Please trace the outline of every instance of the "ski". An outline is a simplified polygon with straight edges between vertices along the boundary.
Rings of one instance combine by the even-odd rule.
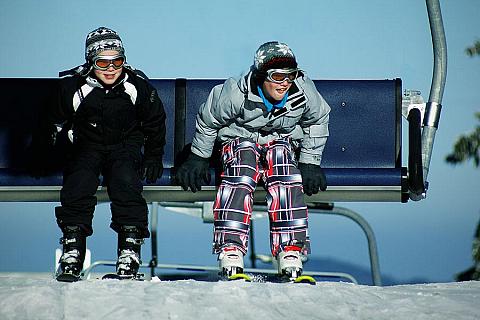
[[[283,283],[302,284],[306,283],[307,284],[314,285],[316,284],[316,280],[312,277],[307,275],[301,275],[297,277],[293,278],[283,275],[277,275],[276,278],[278,280],[272,280],[271,282]]]
[[[247,282],[281,283],[304,284],[316,285],[316,280],[311,276],[305,275],[301,275],[295,278],[291,278],[284,276],[276,274],[277,275],[269,275],[261,277],[250,275],[243,273],[238,273],[231,276],[224,276],[220,279],[226,281],[231,281],[244,280]]]
[[[301,275],[293,280],[293,283],[305,283],[309,284],[314,285],[316,284],[316,280],[312,277],[307,275]]]
[[[102,280],[130,280],[143,281],[144,279],[144,274],[138,273],[135,275],[119,275],[115,273],[106,273],[102,278]]]
[[[70,272],[61,272],[56,276],[56,280],[62,282],[76,282],[80,280],[81,280],[81,276]]]
[[[227,280],[229,281],[244,280],[248,282],[252,282],[252,278],[248,275],[243,273],[238,273],[228,277]]]

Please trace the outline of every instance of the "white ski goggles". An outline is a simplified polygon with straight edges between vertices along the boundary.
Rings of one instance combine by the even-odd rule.
[[[287,82],[292,83],[298,77],[299,73],[299,69],[271,69],[266,72],[266,79],[271,82],[278,83],[282,83],[286,80]]]

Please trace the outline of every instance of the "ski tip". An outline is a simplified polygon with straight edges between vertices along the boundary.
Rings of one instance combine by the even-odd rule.
[[[230,281],[237,280],[244,280],[248,282],[252,282],[252,281],[251,277],[246,274],[242,273],[238,273],[228,277],[229,282]]]
[[[104,280],[121,280],[121,277],[118,275],[114,273],[110,273],[103,275],[101,279]]]
[[[62,282],[70,282],[68,283],[80,281],[81,279],[80,277],[75,275],[69,274],[61,274],[56,277],[56,279],[57,281]]]
[[[313,285],[316,285],[316,281],[313,277],[306,275],[302,275],[296,278],[295,278],[293,282],[296,283],[305,283]]]

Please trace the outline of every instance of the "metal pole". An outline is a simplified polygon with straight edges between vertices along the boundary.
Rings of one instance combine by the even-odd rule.
[[[152,202],[151,205],[151,221],[150,225],[151,233],[151,259],[149,265],[149,266],[151,270],[151,277],[153,278],[155,275],[155,267],[156,269],[158,263],[158,259],[157,254],[158,254],[157,243],[157,235],[158,213],[158,206],[159,208],[158,202]]]
[[[427,185],[427,180],[431,158],[436,131],[437,131],[440,117],[442,99],[446,80],[447,68],[447,47],[440,6],[438,0],[426,0],[427,9],[429,20],[432,40],[434,60],[433,73],[429,99],[426,106],[424,121],[424,127],[422,133],[422,157],[424,180]]]
[[[326,207],[325,204],[310,204],[309,202],[308,206],[309,214],[314,213],[334,215],[339,215],[344,216],[351,219],[361,227],[365,234],[367,239],[369,251],[369,255],[371,267],[371,272],[373,284],[377,286],[382,286],[379,262],[378,253],[375,236],[373,230],[367,221],[361,216],[357,213],[349,209],[342,207],[334,207],[333,204],[328,204]],[[256,211],[261,211],[265,212],[266,210],[265,206],[258,205],[254,205],[253,210]]]
[[[348,217],[360,225],[366,235],[368,242],[373,285],[382,286],[375,236],[372,229],[366,220],[356,213],[348,209],[328,206],[328,209],[317,209],[309,207],[310,212],[329,214],[338,214]],[[173,208],[178,208],[199,209],[197,216],[200,216],[203,204],[199,202],[195,203],[169,202],[160,202],[159,204],[166,209]],[[350,280],[354,283],[357,283],[356,279],[351,275],[343,273],[317,272],[310,272],[308,271],[303,274],[317,276],[332,277],[345,278]],[[253,207],[252,218],[265,217],[267,216],[267,209],[265,205],[254,205]],[[202,270],[218,270],[218,267],[175,265],[175,268],[179,269]],[[248,268],[243,271],[250,272],[260,272],[267,273],[264,269]],[[174,265],[169,265],[157,264],[157,268],[170,268]],[[278,271],[271,269],[268,273],[275,273]],[[254,240],[252,235],[250,241]],[[255,257],[258,257],[256,253],[255,251]]]
[[[254,221],[252,220],[250,220],[250,240],[249,238],[250,244],[250,253],[251,267],[255,269],[256,267],[256,255],[254,233]]]
[[[373,284],[377,286],[382,286],[379,262],[378,253],[375,236],[373,230],[365,219],[355,212],[349,209],[341,207],[333,207],[330,209],[321,209],[309,208],[309,213],[315,213],[332,214],[341,215],[349,218],[355,222],[361,227],[365,234],[367,238],[371,268],[371,272]]]

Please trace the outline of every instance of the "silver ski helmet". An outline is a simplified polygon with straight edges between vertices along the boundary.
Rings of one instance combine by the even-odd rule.
[[[261,73],[264,73],[271,69],[296,69],[298,65],[297,64],[295,56],[292,51],[287,44],[276,41],[271,41],[263,44],[258,48],[255,54],[254,59],[254,64],[253,66],[255,70]]]

